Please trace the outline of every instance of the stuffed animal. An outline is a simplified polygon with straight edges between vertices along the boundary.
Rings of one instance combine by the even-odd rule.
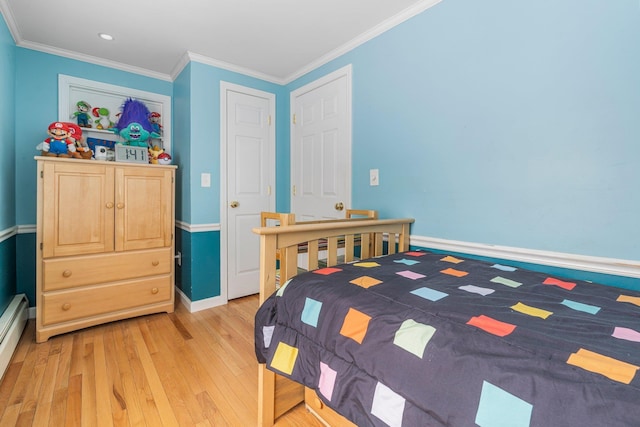
[[[79,125],[72,123],[64,123],[69,127],[70,133],[70,137],[74,142],[75,147],[75,151],[71,153],[71,157],[82,159],[90,159],[93,154],[88,145],[84,140],[82,133],[82,129]]]
[[[149,111],[145,104],[138,100],[128,98],[124,103],[122,107],[122,113],[114,130],[123,140],[121,143],[125,145],[144,147],[148,147],[148,142],[149,138],[158,138],[161,136],[154,131],[149,119]]]
[[[109,114],[110,116],[110,112],[107,108],[101,107],[97,107],[92,110],[93,116],[97,118],[95,121],[97,129],[106,130],[111,130],[115,124],[110,120]]]
[[[149,116],[149,120],[153,129],[156,133],[160,134],[162,129],[162,125],[160,123],[160,119],[161,117],[160,113],[156,112],[151,112]]]
[[[72,114],[72,118],[75,117],[77,121],[77,125],[81,127],[92,128],[91,121],[88,111],[91,109],[91,105],[84,101],[78,101],[76,104],[77,111]]]
[[[48,130],[49,137],[44,140],[42,144],[42,156],[63,157],[70,157],[76,150],[76,148],[72,137],[71,131],[67,123],[59,122],[54,122],[49,125]]]
[[[149,160],[151,164],[158,164],[158,160],[160,155],[165,151],[156,145],[152,146],[154,147],[149,148]]]

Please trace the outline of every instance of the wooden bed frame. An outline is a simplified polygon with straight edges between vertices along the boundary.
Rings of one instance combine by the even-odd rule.
[[[326,242],[327,266],[337,265],[338,259],[338,246],[344,247],[344,262],[407,251],[409,247],[409,229],[414,219],[365,219],[334,220],[311,222],[275,227],[263,227],[252,229],[260,238],[260,305],[276,290],[276,260],[279,255],[282,266],[280,273],[280,283],[284,283],[298,273],[298,263],[299,245],[305,244],[309,271],[318,268],[319,241]],[[312,390],[305,391],[303,386],[267,370],[265,364],[259,364],[258,426],[273,426],[275,419],[305,400],[308,408],[328,424],[353,425],[336,413],[323,406]],[[359,238],[360,246],[354,244]],[[359,249],[361,256],[356,256]]]
[[[261,227],[274,226],[288,226],[296,224],[312,224],[338,222],[348,220],[379,219],[377,210],[367,210],[347,209],[345,212],[345,219],[320,220],[302,221],[297,222],[293,213],[267,212],[261,212]],[[276,251],[276,259],[281,269],[285,269],[286,262],[279,251]],[[319,243],[318,250],[326,250],[327,241],[322,239]],[[298,248],[298,253],[306,253],[307,249],[306,244],[302,243]],[[345,240],[338,240],[338,249],[344,248]],[[362,244],[359,238],[354,240],[354,245],[359,246]]]

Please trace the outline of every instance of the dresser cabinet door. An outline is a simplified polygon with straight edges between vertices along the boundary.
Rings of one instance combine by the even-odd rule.
[[[81,163],[45,162],[42,171],[43,186],[42,190],[43,216],[42,220],[43,246],[42,250],[43,258],[109,252],[114,250],[114,173],[112,168]]]
[[[129,168],[121,167],[116,169],[115,226],[115,251],[124,251],[168,247],[172,245],[173,224],[172,219],[173,193],[172,171],[165,169],[156,169],[152,167],[140,168]]]

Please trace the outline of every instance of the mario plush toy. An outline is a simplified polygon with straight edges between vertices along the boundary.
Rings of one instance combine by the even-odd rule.
[[[84,140],[81,127],[74,123],[66,122],[62,124],[68,125],[70,134],[69,137],[74,141],[75,151],[70,154],[72,158],[83,159],[90,159],[93,154],[88,145]]]
[[[52,122],[48,128],[48,133],[50,137],[45,139],[42,146],[42,156],[67,157],[71,157],[71,153],[74,153],[76,150],[71,131],[67,123],[60,122]]]

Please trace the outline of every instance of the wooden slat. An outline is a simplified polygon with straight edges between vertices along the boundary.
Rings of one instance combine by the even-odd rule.
[[[316,239],[312,241],[308,242],[308,270],[314,270],[318,268],[318,251],[319,253],[318,244],[319,243]]]
[[[327,239],[327,266],[335,266],[338,262],[338,237],[331,237]]]

